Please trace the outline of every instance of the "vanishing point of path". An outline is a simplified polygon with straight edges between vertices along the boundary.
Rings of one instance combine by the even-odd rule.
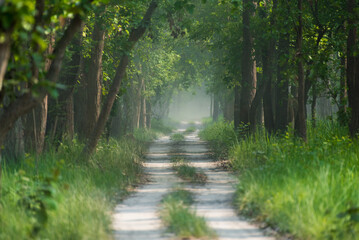
[[[182,156],[193,166],[203,171],[208,177],[207,184],[201,185],[185,184],[186,189],[192,191],[195,195],[195,202],[194,207],[197,214],[204,217],[210,227],[216,231],[219,240],[270,240],[274,238],[265,236],[262,231],[237,215],[231,204],[234,192],[234,186],[236,179],[218,166],[211,158],[205,142],[200,141],[197,135],[198,131],[191,134],[186,135],[185,141],[178,144],[173,144],[168,137],[164,137],[152,143],[146,156],[145,172],[148,176],[150,181],[144,185],[140,186],[134,193],[115,208],[113,215],[113,221],[112,225],[114,232],[114,238],[124,240],[156,240],[173,239],[176,237],[171,234],[167,233],[158,215],[161,200],[166,193],[183,181],[178,178],[172,169],[171,156]],[[184,129],[180,129],[177,131],[184,131]]]

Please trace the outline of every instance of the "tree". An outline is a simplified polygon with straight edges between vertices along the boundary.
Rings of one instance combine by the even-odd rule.
[[[154,12],[158,5],[156,0],[152,0],[139,26],[130,31],[130,33],[124,54],[121,58],[117,67],[115,76],[113,80],[112,84],[102,109],[95,127],[86,145],[83,150],[85,158],[89,158],[89,157],[94,151],[102,133],[105,127],[107,121],[110,115],[112,107],[121,86],[122,81],[125,75],[129,60],[128,52],[130,52],[134,47],[138,40],[142,37],[150,23],[151,18]]]
[[[357,55],[358,48],[357,32],[357,16],[355,10],[358,6],[355,0],[348,0],[348,26],[347,51],[347,73],[348,95],[349,105],[351,112],[349,127],[350,133],[352,137],[356,136],[359,130],[359,69],[359,58]]]

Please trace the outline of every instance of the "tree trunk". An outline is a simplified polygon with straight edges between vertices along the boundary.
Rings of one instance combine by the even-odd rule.
[[[341,72],[340,77],[339,102],[338,119],[339,123],[343,126],[345,126],[348,124],[347,117],[347,89],[346,74],[345,69],[346,71],[346,57],[342,56],[341,59]]]
[[[214,122],[218,121],[219,115],[219,98],[218,93],[214,93],[213,100],[213,120]]]
[[[233,107],[234,111],[233,110],[234,124],[235,128],[238,129],[241,123],[240,116],[240,86],[239,88],[238,84],[237,82],[234,88],[234,103]]]
[[[265,128],[266,128],[268,132],[272,132],[274,129],[274,121],[272,99],[272,83],[273,69],[272,62],[274,62],[273,55],[274,48],[275,48],[273,39],[271,40],[268,45],[264,48],[263,53],[263,80],[265,84],[265,87],[263,97],[263,102],[264,118]]]
[[[31,112],[25,116],[26,120],[25,131],[25,146],[27,151],[35,149],[36,154],[41,154],[44,148],[47,122],[48,106],[48,95],[45,95],[41,102],[34,108],[32,112]],[[54,35],[50,35],[50,42],[48,47],[46,51],[46,56],[50,56],[52,54],[55,37]],[[45,64],[45,71],[48,71],[51,65],[51,60],[47,57]],[[35,69],[33,77],[38,78],[38,69]]]
[[[0,43],[0,91],[2,90],[3,82],[7,67],[10,56],[11,46],[11,35],[12,31],[10,31],[5,33],[4,32],[3,38],[4,36],[4,40],[1,42]]]
[[[240,116],[239,119],[240,123],[249,124],[255,124],[250,122],[249,116],[250,114],[251,104],[254,97],[256,93],[256,86],[257,82],[256,73],[256,63],[252,55],[253,53],[253,41],[251,33],[250,24],[250,19],[253,14],[252,7],[253,9],[253,4],[252,0],[244,0],[243,20],[243,39],[242,62],[242,80],[240,98],[240,103],[239,112]]]
[[[303,56],[302,49],[303,35],[302,12],[302,0],[298,0],[297,3],[299,13],[298,14],[297,38],[296,40],[297,62],[298,93],[298,118],[297,116],[298,122],[294,125],[296,125],[296,132],[306,143],[307,139],[306,131],[305,96],[305,81],[304,77]]]
[[[225,121],[230,122],[234,120],[234,110],[233,112],[234,106],[234,101],[233,90],[231,90],[224,96],[223,113],[223,114]]]
[[[357,25],[354,9],[356,9],[357,5],[355,0],[348,0],[348,11],[349,15],[348,20],[348,27],[349,29],[347,41],[347,74],[348,96],[348,100],[351,111],[350,121],[349,126],[350,135],[356,138],[359,131],[359,57],[355,56],[357,41],[357,30],[356,23]]]
[[[276,85],[275,90],[276,88],[275,109],[275,129],[278,131],[285,131],[288,124],[288,110],[289,104],[288,106],[289,94],[289,80],[286,72],[288,68],[288,60],[286,56],[290,55],[289,54],[289,45],[290,43],[289,38],[289,34],[281,34],[279,41],[278,52],[277,78]]]
[[[145,83],[143,79],[142,93],[141,100],[141,122],[140,127],[142,128],[146,128],[147,126],[147,119],[146,98],[144,93],[145,91]]]
[[[316,126],[316,108],[317,98],[317,94],[316,83],[313,83],[312,86],[312,91],[313,97],[312,95],[311,109],[311,113],[312,127],[315,128]]]
[[[146,121],[147,119],[146,124],[147,128],[150,129],[151,129],[151,120],[152,116],[151,107],[151,103],[150,101],[146,101],[147,116]]]
[[[126,71],[129,60],[129,56],[125,53],[124,53],[116,70],[116,73],[111,86],[108,94],[95,127],[93,131],[89,140],[83,150],[84,156],[87,160],[91,154],[95,151],[97,144],[103,131],[111,111],[112,107],[117,95],[119,90]],[[137,42],[144,34],[150,22],[152,16],[154,12],[157,7],[157,0],[152,0],[147,11],[138,28],[131,31],[128,41],[127,45],[126,52],[130,52],[133,48]]]
[[[91,130],[94,129],[100,113],[101,103],[101,97],[102,93],[101,86],[102,60],[105,38],[105,28],[101,16],[103,13],[102,11],[100,14],[96,14],[96,19],[92,36],[93,45],[91,51],[91,56],[87,63],[85,68],[88,68],[85,74],[84,78],[86,89],[86,103],[84,107],[86,108],[86,113],[83,119],[82,128],[80,132],[80,138],[84,139],[88,139],[91,135]]]

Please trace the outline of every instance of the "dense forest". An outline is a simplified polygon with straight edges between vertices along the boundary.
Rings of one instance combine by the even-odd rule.
[[[239,180],[234,204],[238,211],[261,222],[283,234],[300,239],[356,239],[359,233],[359,193],[357,189],[359,150],[359,0],[353,0],[131,0],[7,0],[0,3],[0,239],[106,239],[111,238],[109,211],[135,186],[143,182],[143,161],[150,142],[162,135],[171,134],[177,119],[169,119],[171,104],[180,92],[204,90],[209,98],[208,118],[203,121],[200,137],[207,141],[216,158],[235,173]],[[312,202],[305,205],[303,198],[311,198]],[[290,217],[290,213],[297,215],[295,220]]]

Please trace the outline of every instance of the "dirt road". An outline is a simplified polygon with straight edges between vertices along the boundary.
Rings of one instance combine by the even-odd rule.
[[[177,144],[173,144],[168,137],[164,137],[156,141],[150,146],[145,165],[145,171],[148,175],[151,181],[147,184],[140,187],[128,198],[116,207],[113,216],[113,227],[115,239],[128,240],[140,240],[144,239],[149,240],[173,239],[174,236],[165,232],[165,228],[161,222],[158,213],[162,197],[174,187],[180,184],[181,180],[177,178],[172,169],[172,165],[170,160],[172,156],[179,156],[183,157],[193,166],[201,170],[207,175],[208,179],[207,183],[203,185],[184,184],[185,188],[195,193],[195,203],[194,208],[198,214],[205,218],[210,227],[216,231],[219,240],[235,240],[239,239],[254,240],[269,240],[273,237],[264,236],[261,230],[238,217],[231,205],[234,191],[235,178],[222,169],[218,168],[214,161],[210,157],[206,143],[201,141],[198,137],[198,130],[196,132],[186,135],[185,140]],[[185,129],[178,129],[179,133]]]

